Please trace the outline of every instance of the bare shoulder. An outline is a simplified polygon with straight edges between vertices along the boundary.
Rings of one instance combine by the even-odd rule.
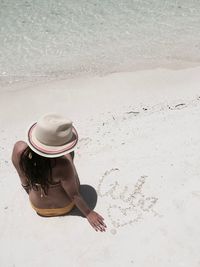
[[[21,141],[17,141],[14,145],[13,150],[13,152],[18,153],[22,152],[23,150],[24,152],[24,148],[25,150],[28,146],[26,142],[19,140]]]
[[[17,141],[14,145],[12,154],[12,158],[13,164],[21,155],[21,153],[29,146],[25,143],[27,142],[21,141]]]

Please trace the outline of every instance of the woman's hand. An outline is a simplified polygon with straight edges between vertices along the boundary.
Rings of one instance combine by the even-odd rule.
[[[97,231],[98,231],[98,230],[102,232],[105,231],[106,226],[107,227],[104,222],[103,223],[104,218],[94,211],[92,211],[87,215],[87,219],[93,228]]]

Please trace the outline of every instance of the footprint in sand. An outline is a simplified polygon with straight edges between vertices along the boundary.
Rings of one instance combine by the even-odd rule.
[[[122,118],[122,120],[133,119],[131,118],[135,117],[141,113],[137,111],[128,111],[123,114],[125,114]]]
[[[169,109],[172,110],[179,110],[187,107],[188,106],[184,103],[181,103],[173,106],[169,106]]]
[[[124,114],[132,115],[136,116],[139,115],[140,112],[136,111],[129,111]]]

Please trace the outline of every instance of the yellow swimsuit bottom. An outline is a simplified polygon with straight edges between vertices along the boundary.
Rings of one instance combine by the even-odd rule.
[[[71,202],[71,203],[64,207],[60,208],[39,208],[35,207],[31,202],[31,205],[33,208],[39,215],[47,217],[58,216],[64,215],[71,211],[74,206],[75,206],[74,202]]]

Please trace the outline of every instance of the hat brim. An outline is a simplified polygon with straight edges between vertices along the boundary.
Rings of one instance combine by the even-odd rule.
[[[69,153],[74,150],[74,149],[78,142],[78,135],[76,130],[73,125],[72,127],[72,132],[73,134],[71,140],[69,141],[65,144],[61,146],[51,146],[45,145],[38,141],[35,136],[35,132],[36,124],[38,123],[34,123],[28,130],[27,137],[27,142],[29,147],[36,153],[40,155],[45,157],[52,158],[59,157]]]

